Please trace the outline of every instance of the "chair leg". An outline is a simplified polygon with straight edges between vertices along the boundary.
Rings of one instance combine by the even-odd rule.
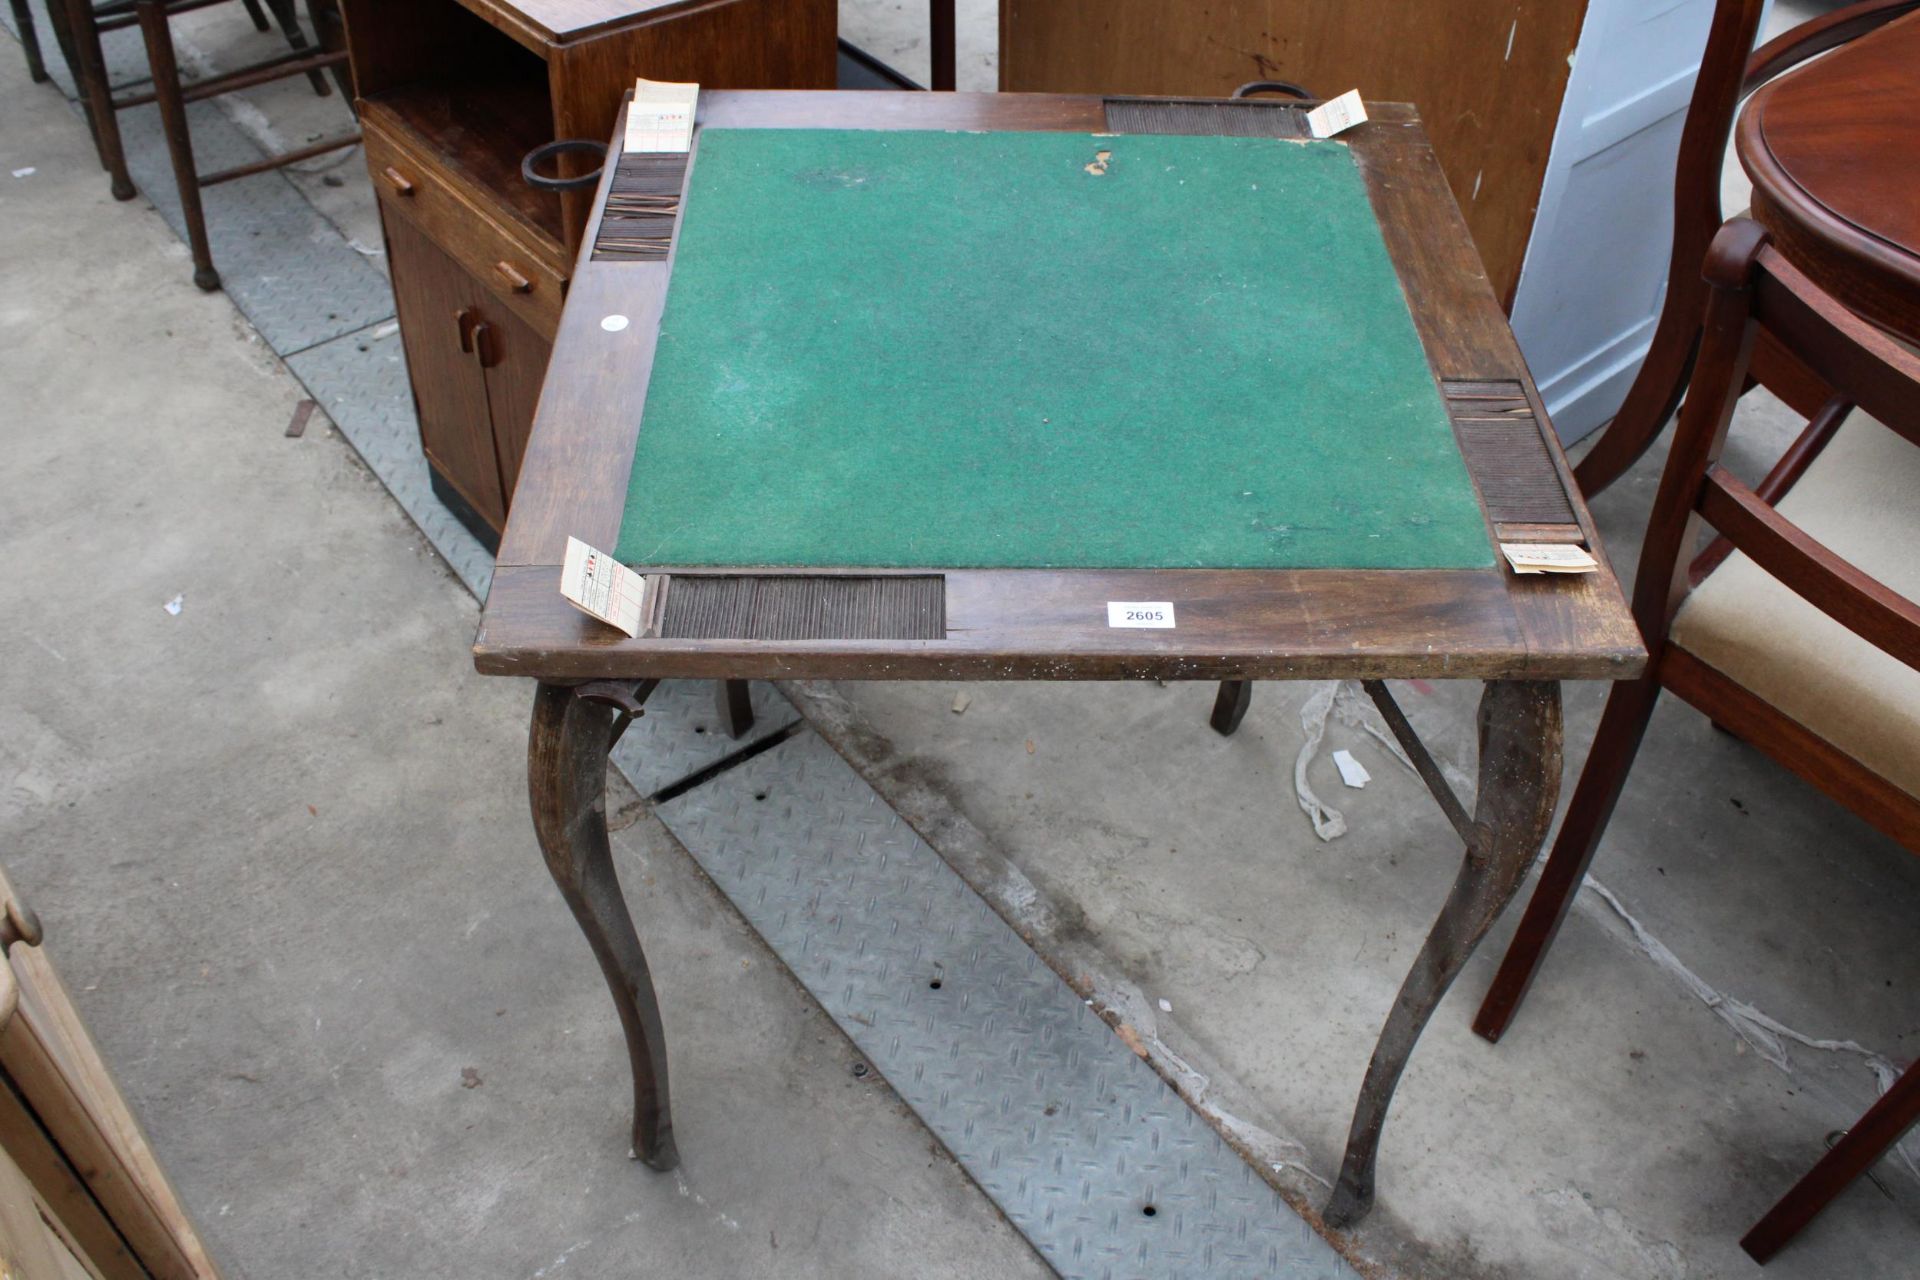
[[[49,0],[63,5],[72,74],[92,125],[101,163],[110,175],[111,193],[116,200],[133,200],[136,191],[127,168],[124,150],[107,75],[102,47],[90,0]]]
[[[11,0],[11,6],[27,63],[31,81],[35,83],[46,83],[50,78],[43,60],[32,15],[26,0]]]
[[[320,48],[334,52],[344,51],[346,44],[344,26],[336,0],[306,0],[308,18]],[[330,73],[350,111],[357,118],[356,95],[350,65],[343,63],[330,68]]]
[[[1765,1264],[1836,1197],[1868,1169],[1920,1119],[1920,1061],[1910,1065],[1892,1087],[1741,1240],[1741,1247],[1758,1263]]]
[[[294,0],[266,0],[291,49],[296,52],[306,52],[310,46],[299,24]],[[307,77],[317,96],[329,96],[331,88],[322,70],[307,71]],[[257,0],[247,0],[250,6]],[[260,30],[266,30],[265,24],[261,24]]]
[[[220,289],[220,278],[212,263],[185,104],[164,0],[138,0],[137,12],[145,40],[159,110],[181,202],[183,218],[194,263],[194,283],[205,292]]]
[[[1220,682],[1214,707],[1210,717],[1210,726],[1222,736],[1231,736],[1238,728],[1249,708],[1252,682],[1243,680],[1226,680]]]
[[[266,14],[261,7],[260,0],[242,0],[245,9],[257,31],[264,33],[270,30],[270,24]]]
[[[1545,869],[1474,1022],[1474,1030],[1489,1041],[1498,1041],[1517,1011],[1584,878],[1621,791],[1658,698],[1658,677],[1650,674],[1637,681],[1616,685],[1608,700],[1596,737]]]

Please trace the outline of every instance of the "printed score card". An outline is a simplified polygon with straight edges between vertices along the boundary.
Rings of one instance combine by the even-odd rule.
[[[619,629],[630,637],[638,637],[646,621],[648,578],[629,569],[613,557],[569,536],[565,554],[560,587],[563,597],[580,610]]]
[[[632,101],[628,109],[623,145],[624,153],[684,153],[690,150],[699,89],[698,83],[655,82],[643,78],[637,80]]]

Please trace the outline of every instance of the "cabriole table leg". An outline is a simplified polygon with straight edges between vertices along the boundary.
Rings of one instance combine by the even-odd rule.
[[[549,869],[599,963],[613,995],[629,1051],[634,1090],[633,1154],[656,1170],[670,1170],[679,1163],[669,1109],[668,1065],[660,1014],[646,961],[612,863],[605,816],[605,778],[614,728],[614,706],[584,696],[574,687],[542,683],[537,690],[529,741],[529,788],[534,825]]]
[[[1562,724],[1559,686],[1550,682],[1488,681],[1479,709],[1479,775],[1471,838],[1453,888],[1401,989],[1380,1036],[1362,1086],[1340,1175],[1322,1216],[1331,1227],[1352,1227],[1373,1205],[1375,1160],[1391,1098],[1414,1046],[1434,1010],[1496,918],[1515,895],[1544,840],[1554,812],[1562,768]]]

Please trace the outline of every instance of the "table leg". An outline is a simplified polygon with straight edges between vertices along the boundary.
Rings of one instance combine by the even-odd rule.
[[[1214,707],[1210,717],[1210,727],[1223,736],[1230,736],[1236,731],[1250,706],[1252,682],[1243,680],[1223,680],[1219,684]]]
[[[1478,790],[1464,861],[1446,902],[1404,982],[1379,1038],[1360,1092],[1341,1172],[1322,1216],[1331,1227],[1350,1227],[1373,1207],[1375,1163],[1384,1123],[1397,1083],[1418,1038],[1434,1010],[1496,918],[1515,896],[1545,837],[1553,815],[1562,769],[1562,724],[1559,686],[1550,682],[1488,681],[1478,711],[1480,754]]]
[[[716,709],[720,717],[723,729],[732,739],[743,738],[752,728],[755,719],[751,703],[751,687],[749,681],[739,680],[716,681]]]
[[[678,1164],[669,1108],[668,1065],[660,1016],[646,961],[613,866],[605,819],[605,784],[609,749],[615,734],[614,707],[567,686],[542,683],[538,687],[529,738],[529,789],[535,829],[549,869],[599,963],[610,988],[627,1042],[634,1089],[633,1154],[655,1169],[670,1170]]]

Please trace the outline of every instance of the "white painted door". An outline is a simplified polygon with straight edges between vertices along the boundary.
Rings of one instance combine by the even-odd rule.
[[[1513,309],[1512,324],[1561,438],[1569,443],[1604,424],[1620,406],[1650,342],[1662,301],[1671,246],[1674,167],[1686,111],[1715,5],[1713,0],[1590,0]]]

